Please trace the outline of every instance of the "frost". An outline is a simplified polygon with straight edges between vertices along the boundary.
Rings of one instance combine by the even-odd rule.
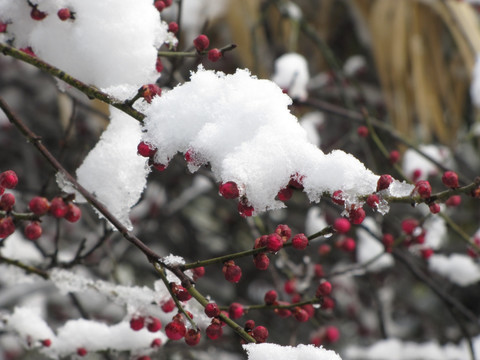
[[[31,46],[38,57],[86,83],[102,88],[116,85],[127,84],[138,86],[155,81],[158,75],[155,69],[158,48],[165,42],[173,41],[167,31],[167,24],[160,21],[159,13],[153,5],[153,1],[145,0],[132,1],[126,0],[68,0],[62,1],[38,0],[38,9],[48,14],[42,21],[36,21],[30,18],[31,7],[24,1],[0,1],[0,21],[9,21],[8,32],[17,48]],[[56,14],[61,7],[67,7],[76,14],[74,20],[61,21]]]
[[[108,127],[102,135],[100,140],[87,156],[82,164],[76,171],[78,182],[85,188],[97,197],[99,201],[105,205],[108,210],[124,224],[130,230],[132,226],[129,216],[130,208],[137,203],[146,185],[146,177],[150,170],[146,165],[146,159],[137,155],[137,146],[140,141],[141,131],[139,123],[124,113],[111,107],[111,121]]]
[[[288,53],[281,56],[276,60],[274,65],[275,69],[275,72],[272,79],[276,84],[282,88],[287,90],[288,94],[293,98],[306,99],[308,95],[307,89],[307,85],[310,77],[309,74],[307,61],[302,55],[295,53]]]
[[[305,131],[288,109],[291,101],[274,82],[253,78],[247,70],[238,70],[233,76],[201,69],[192,74],[191,81],[177,87],[152,101],[152,105],[146,111],[143,140],[157,147],[156,161],[165,165],[178,152],[190,151],[203,161],[208,161],[217,180],[222,182],[233,181],[239,185],[241,193],[258,212],[285,207],[282,202],[275,200],[278,191],[287,185],[292,176],[302,176],[304,189],[310,200],[318,202],[325,191],[331,193],[339,189],[352,199],[375,191],[378,178],[353,156],[339,150],[326,154],[309,142]]]
[[[327,350],[322,347],[316,347],[312,345],[307,345],[301,344],[295,347],[289,346],[282,346],[271,343],[264,343],[260,344],[247,344],[242,346],[246,351],[248,355],[248,360],[341,360],[340,356],[331,350]]]
[[[430,257],[428,262],[430,271],[436,272],[447,278],[452,282],[462,286],[468,286],[480,281],[480,266],[474,262],[472,258],[466,255],[457,254],[453,254],[448,257],[444,255],[435,254]]]
[[[357,258],[358,263],[363,264],[368,262],[374,260],[367,267],[366,269],[373,272],[380,271],[386,268],[393,266],[394,260],[391,254],[385,252],[384,246],[368,231],[360,227],[357,229],[357,236],[358,238],[356,250]],[[375,234],[379,234],[379,228],[373,219],[368,217],[364,220],[363,225]],[[375,260],[372,259],[379,257]]]

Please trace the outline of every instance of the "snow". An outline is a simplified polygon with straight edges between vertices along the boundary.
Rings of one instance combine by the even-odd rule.
[[[310,77],[308,68],[308,64],[306,60],[302,55],[295,53],[288,53],[279,57],[274,64],[275,71],[272,79],[277,85],[283,89],[285,89],[292,98],[296,98],[304,100],[308,97],[307,86]]]
[[[403,171],[408,178],[413,178],[413,173],[417,170],[421,171],[420,177],[415,180],[425,180],[430,176],[438,174],[438,168],[430,161],[412,149],[407,149],[403,156],[402,167]],[[441,145],[435,145],[431,144],[429,145],[420,145],[419,149],[436,161],[450,168],[452,167],[451,151],[446,147]]]
[[[307,140],[318,147],[320,147],[321,143],[321,139],[318,133],[318,129],[324,124],[324,113],[317,111],[313,112],[310,112],[306,114],[300,119],[300,123],[307,133]]]
[[[306,235],[308,236],[318,232],[322,230],[329,225],[326,222],[325,216],[320,208],[315,206],[310,208],[307,213],[305,223],[305,227]]]
[[[82,164],[76,171],[77,181],[85,188],[97,197],[101,203],[130,230],[132,226],[129,216],[130,208],[137,203],[146,185],[146,177],[150,170],[146,164],[145,158],[137,155],[137,146],[140,141],[141,133],[140,124],[129,116],[110,106],[111,116],[111,122],[102,135],[100,140],[87,156]],[[63,186],[65,191],[70,191],[67,187]],[[78,201],[82,197],[77,197]]]
[[[346,60],[343,66],[343,68],[344,72],[347,77],[351,77],[355,75],[355,74],[363,69],[366,69],[367,65],[367,62],[364,56],[360,55],[353,55]]]
[[[425,238],[424,246],[428,247],[432,249],[436,250],[440,249],[445,242],[447,233],[447,227],[445,221],[442,217],[438,216],[431,216],[426,219],[423,225],[424,230],[426,231]]]
[[[366,230],[361,227],[359,227],[357,231],[357,246],[356,248],[357,262],[361,264],[367,263],[380,254],[384,254],[374,261],[366,267],[366,270],[372,272],[378,272],[394,265],[394,260],[392,254],[386,253],[384,247],[380,241],[379,241]],[[368,217],[363,221],[362,225],[369,229],[373,233],[378,235],[380,231],[376,222],[372,218]]]
[[[322,347],[316,347],[312,345],[307,345],[301,344],[295,347],[289,346],[283,346],[271,343],[264,343],[260,344],[247,344],[243,346],[248,355],[248,360],[341,360],[340,356],[331,350],[327,350]]]
[[[439,254],[435,254],[430,257],[428,262],[430,271],[435,272],[447,278],[454,283],[461,286],[468,286],[477,283],[480,279],[480,266],[469,256],[461,254],[453,254],[449,256]]]
[[[165,42],[177,42],[167,30],[167,24],[160,21],[159,13],[153,5],[153,1],[145,0],[132,1],[126,0],[66,0],[60,1],[38,0],[38,9],[48,14],[41,22],[30,18],[31,9],[25,1],[0,1],[0,21],[9,21],[8,32],[17,48],[31,46],[38,57],[86,83],[102,88],[116,85],[127,84],[139,86],[146,83],[154,82],[158,75],[155,69],[158,48]],[[61,21],[56,14],[61,7],[67,7],[76,14],[74,20]]]
[[[318,202],[324,192],[332,193],[337,190],[342,190],[350,201],[354,202],[357,196],[375,192],[378,177],[368,170],[361,162],[351,155],[339,150],[326,154],[309,142],[305,131],[288,109],[291,99],[273,82],[255,78],[246,70],[238,70],[234,75],[226,75],[220,72],[208,71],[200,67],[196,73],[192,73],[191,80],[154,99],[146,112],[142,139],[158,149],[154,160],[165,165],[178,152],[192,151],[200,162],[209,162],[218,182],[234,181],[240,187],[240,195],[245,197],[257,212],[285,207],[282,202],[275,200],[278,191],[287,185],[291,177],[297,174],[303,177],[303,185],[310,200]]]
[[[34,341],[46,339],[51,339],[54,337],[54,333],[47,324],[41,317],[39,313],[31,308],[21,307],[16,307],[12,314],[8,315],[4,318],[8,328],[12,330],[25,340],[30,337]]]

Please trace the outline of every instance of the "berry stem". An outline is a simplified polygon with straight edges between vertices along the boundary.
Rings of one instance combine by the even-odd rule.
[[[24,270],[28,273],[32,273],[37,275],[41,277],[46,280],[49,279],[49,274],[46,272],[36,268],[29,265],[27,265],[17,260],[7,258],[0,255],[0,263],[4,263],[20,268]]]
[[[157,52],[158,56],[167,57],[196,57],[200,54],[199,53],[198,51],[159,51]],[[219,49],[222,54],[225,52],[230,51],[236,48],[238,46],[235,44],[229,44]],[[208,53],[208,49],[200,52],[201,55],[205,55]]]

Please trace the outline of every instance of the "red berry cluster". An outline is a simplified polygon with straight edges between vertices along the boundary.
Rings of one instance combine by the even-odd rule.
[[[138,144],[137,149],[137,154],[143,157],[145,157],[149,159],[149,164],[154,168],[159,171],[163,171],[167,168],[168,164],[162,164],[155,161],[155,155],[157,151],[157,148],[152,145],[147,143],[147,142],[142,141]]]
[[[130,323],[130,328],[135,331],[139,331],[145,327],[146,327],[148,331],[154,333],[154,332],[158,332],[162,328],[162,324],[160,320],[156,317],[150,316],[146,317],[142,316],[135,316],[131,318]]]
[[[170,7],[172,4],[173,0],[156,0],[154,3],[155,8],[160,12],[161,12],[166,8]]]
[[[202,34],[198,36],[193,40],[193,44],[198,53],[200,53],[207,50],[211,42],[210,41],[209,39],[206,35]],[[215,62],[222,58],[223,54],[223,52],[217,48],[211,48],[207,53],[207,57],[211,62]]]

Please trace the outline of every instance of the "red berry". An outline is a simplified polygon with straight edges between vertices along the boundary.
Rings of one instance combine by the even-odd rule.
[[[34,221],[28,224],[25,228],[24,233],[27,239],[31,240],[35,240],[39,238],[42,234],[42,228],[39,223],[40,222]]]
[[[429,205],[430,212],[433,214],[435,214],[439,213],[441,209],[440,210],[440,205],[436,203],[433,203]]]
[[[263,271],[268,269],[270,261],[268,257],[265,253],[254,254],[253,261],[255,266],[258,270],[262,270]]]
[[[361,207],[359,208],[352,208],[349,212],[349,218],[352,224],[358,225],[362,223],[366,216],[365,211]]]
[[[174,310],[176,306],[174,301],[171,297],[170,299],[161,305],[161,309],[166,313],[168,313]]]
[[[257,342],[258,343],[264,343],[268,337],[268,331],[265,327],[261,326],[256,326],[252,331],[252,336]]]
[[[156,64],[155,63],[155,68],[158,73],[161,73],[162,72],[164,67],[163,68],[163,64],[160,57],[157,57]]]
[[[62,218],[66,215],[69,210],[68,206],[61,197],[56,197],[51,200],[51,202],[49,210],[50,214],[56,218]]]
[[[378,196],[375,194],[370,194],[367,198],[366,202],[368,206],[374,209],[378,207],[379,201],[380,201]]]
[[[196,38],[194,39],[193,43],[197,51],[201,52],[208,48],[209,44],[209,38],[205,35],[201,34],[203,35],[200,35]]]
[[[9,25],[0,21],[0,33],[5,33],[7,30],[7,26]]]
[[[449,196],[449,200],[448,198],[446,202],[445,201],[446,206],[451,207],[455,207],[459,205],[460,205],[461,201],[461,196],[459,195],[454,195],[450,197]]]
[[[333,299],[330,297],[327,296],[322,298],[321,307],[325,310],[332,309],[335,307],[335,303]]]
[[[324,276],[324,272],[323,267],[321,264],[315,264],[314,267],[314,272],[316,277],[320,278]]]
[[[223,331],[221,324],[213,323],[206,328],[206,334],[209,339],[214,340],[218,339],[222,335]]]
[[[0,239],[6,238],[8,236],[12,234],[15,230],[15,225],[12,218],[10,217],[6,217],[4,218],[0,218]]]
[[[139,331],[140,330],[144,327],[145,323],[145,318],[141,316],[135,316],[137,317],[132,317],[130,320],[130,328],[135,331]]]
[[[65,21],[71,18],[71,13],[69,9],[67,8],[61,8],[57,13],[58,16],[60,20]]]
[[[345,203],[343,196],[343,192],[340,190],[338,190],[333,193],[331,198],[333,202],[339,205],[343,206]]]
[[[429,182],[425,180],[421,180],[416,183],[414,191],[418,193],[421,198],[424,199],[429,198],[431,195],[432,190],[431,186]]]
[[[283,241],[285,242],[288,241],[291,236],[292,231],[291,230],[288,225],[282,224],[280,224],[276,227],[275,232],[276,233],[281,236]]]
[[[37,9],[36,5],[35,7],[33,7],[30,14],[32,19],[39,21],[44,19],[47,15],[48,14]]]
[[[162,342],[160,338],[156,338],[152,340],[150,347],[155,348],[157,348],[161,346],[162,344]]]
[[[77,354],[82,357],[86,355],[87,354],[87,350],[84,348],[82,347],[77,349]]]
[[[263,235],[261,236],[255,240],[254,247],[256,249],[264,247],[266,247],[267,243],[268,235]]]
[[[292,245],[295,249],[302,250],[303,250],[308,246],[309,242],[308,238],[302,233],[294,236],[294,237],[292,240]]]
[[[40,216],[48,212],[50,205],[47,199],[44,197],[37,196],[37,197],[32,198],[30,202],[29,203],[29,208],[35,215]]]
[[[385,174],[380,176],[377,182],[377,188],[376,190],[377,192],[388,188],[393,181],[393,177],[391,175]]]
[[[368,136],[369,132],[368,128],[365,126],[359,126],[357,129],[357,133],[359,136],[364,138]]]
[[[166,7],[168,7],[172,5],[173,0],[163,0],[163,3],[164,1]]]
[[[234,302],[229,307],[228,314],[230,319],[236,319],[242,317],[244,313],[244,309],[242,304]]]
[[[433,254],[434,253],[433,249],[429,248],[426,248],[421,250],[421,254],[424,259],[426,259],[430,258]]]
[[[193,268],[192,270],[194,274],[194,278],[198,279],[199,278],[204,276],[205,274],[205,269],[202,265],[201,267]]]
[[[162,12],[166,6],[164,1],[160,0],[158,0],[154,2],[154,5],[159,12]]]
[[[81,215],[81,209],[77,206],[71,203],[68,203],[68,210],[65,216],[65,219],[68,221],[73,223],[78,221],[80,219]]]
[[[142,355],[144,356],[141,356],[135,360],[151,360],[151,357],[147,355]]]
[[[337,218],[334,222],[333,226],[334,230],[338,232],[339,233],[346,233],[350,230],[351,226],[350,222],[348,219],[344,218]]]
[[[277,300],[278,296],[278,293],[274,290],[270,290],[266,292],[264,296],[264,301],[266,305],[270,305],[274,304]]]
[[[157,171],[163,171],[167,168],[168,164],[166,164],[154,163],[153,166]]]
[[[150,316],[147,320],[147,328],[149,332],[155,332],[159,331],[162,327],[161,321],[158,318]]]
[[[190,300],[192,296],[191,295],[186,288],[181,285],[173,283],[169,284],[171,285],[173,293],[176,295],[179,301],[186,301]]]
[[[209,303],[206,305],[204,310],[206,315],[211,318],[216,317],[218,317],[220,314],[220,310],[217,304],[215,303]]]
[[[325,341],[329,342],[330,343],[336,342],[340,338],[340,334],[338,329],[337,328],[333,326],[328,326],[325,332]]]
[[[181,322],[177,321],[173,321],[169,323],[168,323],[165,328],[165,332],[167,336],[170,340],[178,340],[184,337],[186,333],[186,329],[185,325]]]
[[[219,190],[220,195],[224,197],[226,199],[233,199],[238,198],[239,194],[239,190],[236,183],[232,181],[230,181],[220,185]]]
[[[304,188],[303,184],[304,176],[300,175],[297,173],[294,175],[292,175],[288,185],[294,188],[302,190]]]
[[[230,261],[225,262],[223,267],[222,270],[224,274],[226,280],[233,283],[238,283],[240,280],[242,275],[242,271],[240,267],[238,265],[237,266],[233,260],[228,260]]]
[[[302,305],[302,309],[306,311],[309,317],[309,318],[313,317],[315,313],[315,309],[313,305],[311,304],[304,304],[306,305]]]
[[[287,201],[292,197],[293,193],[293,189],[287,186],[279,191],[277,195],[278,200],[283,201]]]
[[[0,195],[3,195],[5,191],[5,188],[1,186],[0,187]]]
[[[1,173],[0,174],[0,186],[8,189],[12,189],[15,188],[18,183],[18,178],[16,174],[13,170],[8,170]]]
[[[281,237],[276,233],[274,233],[269,235],[268,234],[266,246],[268,250],[274,253],[278,252],[283,246],[283,241]]]
[[[245,331],[249,331],[253,330],[253,329],[255,326],[255,321],[250,319],[246,321],[244,327]]]
[[[284,285],[284,291],[288,294],[293,294],[296,290],[296,279],[294,278],[287,280]]]
[[[45,347],[50,347],[52,342],[50,339],[43,339],[45,340],[41,340],[41,344]]]
[[[387,249],[389,249],[393,246],[394,242],[394,238],[392,234],[387,233],[385,234],[384,234],[382,238],[382,242],[384,246]]]
[[[309,317],[309,315],[307,311],[300,307],[295,307],[293,311],[293,314],[296,320],[300,322],[304,322],[308,321]]]
[[[319,255],[323,256],[329,254],[331,251],[331,246],[328,244],[321,244],[318,249],[318,251]]]
[[[422,171],[419,169],[415,169],[412,174],[412,181],[414,182],[418,180],[422,175]]]
[[[414,219],[409,218],[402,221],[401,226],[404,233],[410,236],[419,225],[418,221]]]
[[[179,27],[177,23],[173,21],[168,24],[168,31],[174,33],[172,34],[176,34],[178,31]]]
[[[27,48],[22,48],[19,50],[30,56],[35,57],[36,57],[36,55],[31,47],[25,47]]]
[[[141,89],[141,94],[145,101],[150,104],[152,102],[153,98],[157,96],[161,96],[162,90],[158,85],[154,84],[146,84],[148,85],[143,85]]]
[[[399,151],[395,150],[394,150],[390,152],[389,156],[389,160],[391,164],[395,164],[399,161],[400,157],[400,155]]]
[[[458,188],[459,186],[458,179],[458,175],[453,171],[446,171],[443,175],[442,177],[442,181],[444,185],[450,188]]]
[[[212,48],[214,49],[210,49],[207,54],[208,59],[212,62],[216,62],[217,61],[223,56],[222,52],[218,49],[216,48]]]
[[[238,203],[238,210],[239,214],[243,217],[249,217],[253,215],[254,209],[253,207],[241,201],[241,202]]]
[[[275,314],[282,318],[287,318],[291,316],[292,314],[291,310],[290,310],[287,308],[278,308],[274,309]],[[284,306],[286,306],[291,305],[288,302],[280,301],[278,301],[277,305]]]
[[[356,246],[356,244],[353,238],[347,237],[343,241],[342,240],[340,245],[342,249],[343,250],[347,252],[352,252],[355,250]]]
[[[198,344],[200,340],[201,336],[201,332],[194,329],[190,329],[186,332],[185,337],[185,343],[190,346],[194,346]]]
[[[319,285],[316,291],[316,297],[318,298],[326,296],[330,294],[332,290],[332,286],[330,282],[325,280],[319,284]]]
[[[9,193],[6,193],[2,195],[0,199],[0,210],[8,211],[12,210],[13,207],[15,203],[15,197],[13,194]]]

